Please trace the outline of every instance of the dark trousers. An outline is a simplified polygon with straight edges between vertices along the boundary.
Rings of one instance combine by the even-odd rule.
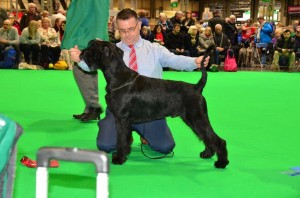
[[[146,140],[148,141],[150,148],[155,151],[167,154],[172,151],[175,146],[175,143],[169,127],[167,126],[166,119],[162,119],[149,122],[137,124],[132,124],[132,130],[135,131]],[[117,136],[117,132],[116,128],[115,119],[112,113],[107,109],[106,112],[106,117],[98,122],[99,130],[97,138],[97,147],[101,150],[108,152],[110,152],[116,149]]]
[[[28,63],[30,63],[30,54],[32,57],[32,64],[38,65],[39,63],[39,58],[40,48],[38,44],[20,44],[20,49],[24,55],[25,61]]]
[[[41,45],[41,58],[40,62],[42,66],[48,66],[50,62],[51,63],[54,64],[58,61],[60,56],[61,50],[59,46],[55,47],[51,47],[46,45]]]

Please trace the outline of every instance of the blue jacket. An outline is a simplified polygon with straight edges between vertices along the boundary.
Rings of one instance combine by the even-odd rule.
[[[272,38],[271,34],[273,31],[273,27],[270,23],[266,22],[262,27],[260,33],[260,43],[271,43]]]

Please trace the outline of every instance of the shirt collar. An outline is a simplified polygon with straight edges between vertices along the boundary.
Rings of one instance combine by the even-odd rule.
[[[135,48],[140,48],[142,45],[143,40],[140,35],[139,39],[134,45]],[[122,48],[123,49],[131,50],[129,46],[122,41],[121,40]]]

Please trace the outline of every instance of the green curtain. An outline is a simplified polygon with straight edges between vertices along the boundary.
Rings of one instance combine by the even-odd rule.
[[[108,40],[108,30],[109,6],[109,0],[72,0],[72,1],[67,12],[66,27],[61,46],[62,49],[69,49],[75,46],[73,45],[78,45],[79,49],[81,50],[86,47],[89,41],[93,39],[98,38],[104,40]]]

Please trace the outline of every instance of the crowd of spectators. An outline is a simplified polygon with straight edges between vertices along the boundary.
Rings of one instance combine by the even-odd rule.
[[[300,57],[300,31],[298,20],[293,25],[293,30],[283,26],[279,21],[276,26],[273,22],[265,21],[265,17],[259,17],[254,21],[248,19],[243,25],[237,26],[235,14],[225,18],[221,17],[221,13],[218,9],[213,12],[213,17],[206,22],[202,20],[198,21],[189,11],[186,12],[176,11],[174,16],[169,18],[165,13],[160,13],[157,23],[151,27],[145,16],[145,11],[139,12],[142,23],[141,37],[151,42],[155,42],[164,46],[172,52],[179,55],[190,56],[195,57],[203,54],[206,49],[211,45],[215,46],[210,53],[211,59],[207,68],[215,67],[219,67],[222,61],[224,61],[227,55],[234,56],[239,67],[245,65],[250,66],[259,65],[262,67],[266,67],[271,64],[273,70],[277,70],[282,66],[291,71],[297,61]],[[243,64],[237,61],[244,56],[241,52],[247,52],[248,63]],[[113,43],[118,41],[118,37],[114,37]],[[115,33],[118,28],[115,28],[114,35],[119,35]],[[256,63],[252,60],[258,60]],[[287,61],[283,61],[286,57]]]
[[[218,9],[213,12],[213,17],[207,21],[197,20],[190,11],[182,12],[177,10],[173,17],[168,18],[165,13],[160,13],[156,24],[151,27],[145,10],[139,11],[139,17],[141,21],[141,37],[146,40],[157,43],[164,46],[174,54],[195,57],[202,55],[209,46],[214,45],[210,53],[210,62],[207,68],[218,67],[227,55],[234,56],[240,67],[243,64],[238,60],[242,57],[244,52],[247,53],[247,61],[258,58],[258,63],[263,67],[267,65],[272,65],[272,69],[277,70],[283,66],[290,70],[294,67],[295,63],[300,57],[300,32],[299,21],[295,21],[292,30],[285,29],[279,21],[277,26],[270,22],[265,21],[264,17],[260,17],[254,22],[249,19],[241,26],[237,26],[236,21],[236,17],[232,15],[226,18],[221,17],[221,13]],[[0,61],[3,61],[5,48],[11,45],[15,50],[17,55],[15,69],[22,60],[29,64],[39,65],[46,69],[57,63],[62,57],[66,58],[68,53],[61,49],[60,45],[63,38],[64,30],[66,23],[66,11],[59,9],[52,15],[47,11],[38,12],[35,3],[29,3],[27,12],[18,20],[13,16],[7,16],[0,20],[0,49],[2,53],[0,56]],[[109,24],[110,42],[118,42],[120,37],[113,17]],[[254,64],[252,60],[251,64],[245,62],[244,66]],[[70,66],[72,68],[71,62],[67,61]]]
[[[52,68],[60,59],[62,52],[60,46],[64,31],[64,27],[66,23],[66,12],[62,9],[58,9],[53,15],[49,15],[49,11],[38,12],[37,7],[35,3],[29,3],[27,12],[23,14],[21,18],[17,19],[12,13],[4,18],[3,18],[0,30],[0,61],[4,61],[5,57],[5,50],[12,46],[16,52],[16,60],[13,68],[17,69],[20,62],[26,62],[27,64],[38,65],[46,69]]]

